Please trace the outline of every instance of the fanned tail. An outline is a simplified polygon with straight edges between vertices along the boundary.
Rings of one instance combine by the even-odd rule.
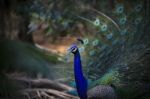
[[[91,8],[87,8],[77,16],[81,21],[84,25],[85,31],[82,36],[84,43],[85,44],[80,46],[83,64],[85,69],[85,73],[87,73],[87,78],[93,81],[91,84],[92,87],[101,84],[109,85],[114,84],[116,88],[122,99],[136,99],[141,96],[141,98],[146,97],[148,92],[150,92],[150,86],[149,88],[150,80],[150,69],[149,65],[150,55],[150,42],[149,23],[150,25],[148,10],[149,7],[144,3],[147,1],[131,1],[129,4],[129,1],[121,0],[123,1],[114,1],[115,8],[109,9],[109,7],[105,9],[103,8],[99,11],[95,9]]]

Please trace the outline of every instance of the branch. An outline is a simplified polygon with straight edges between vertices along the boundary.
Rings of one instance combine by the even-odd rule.
[[[56,99],[54,98],[67,99],[80,99],[78,97],[70,95],[66,93],[51,89],[44,89],[36,88],[34,89],[26,89],[22,90],[23,94],[29,97],[29,95],[31,99],[34,97],[34,98],[38,98],[43,99],[40,97],[45,97],[49,99],[54,99],[52,98]]]
[[[67,85],[54,81],[47,79],[34,79],[20,78],[14,78],[14,80],[15,82],[21,84],[19,85],[24,85],[21,87],[30,88],[48,88],[57,90],[62,91],[68,91],[73,90],[75,89]]]

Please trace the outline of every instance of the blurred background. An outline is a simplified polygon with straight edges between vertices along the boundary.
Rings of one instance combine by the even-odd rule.
[[[119,99],[150,99],[149,92],[150,94],[150,20],[150,0],[0,0],[0,73],[0,99],[78,99],[78,96],[76,92],[76,87],[74,79],[73,60],[73,55],[67,52],[67,49],[75,42],[78,46],[82,59],[84,73],[88,80],[90,86],[94,86],[102,84],[107,85],[114,84],[117,88],[116,92],[118,95]],[[84,44],[77,43],[77,38],[81,38],[83,40]]]

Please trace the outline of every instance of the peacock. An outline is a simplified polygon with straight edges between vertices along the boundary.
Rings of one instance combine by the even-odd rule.
[[[85,33],[80,33],[82,34],[77,36],[77,40],[82,43],[75,42],[77,43],[72,44],[68,51],[73,53],[74,57],[74,72],[75,82],[77,90],[78,96],[82,99],[150,99],[150,61],[149,63],[150,57],[150,32],[149,34],[150,29],[149,24],[150,26],[149,14],[150,16],[149,9],[149,0],[135,0],[131,1],[127,0],[112,0],[113,2],[111,8],[107,1],[106,2],[102,1],[100,5],[99,10],[87,6],[80,11],[79,15],[76,15],[77,19],[76,23],[80,24],[84,24]],[[88,81],[92,81],[89,84]]]
[[[78,94],[81,99],[87,99],[88,95],[87,97],[87,81],[83,74],[82,70],[82,66],[80,58],[80,54],[77,46],[76,45],[72,45],[70,49],[69,48],[70,52],[72,52],[74,55],[74,70],[75,78],[77,89]],[[115,97],[115,93],[114,91],[111,87],[107,86],[96,86],[96,87],[92,89],[89,93],[90,94],[92,95],[89,95],[89,99],[90,97],[91,99],[95,97],[95,98],[99,98],[102,99],[100,98],[107,99],[115,99],[116,95]],[[100,93],[104,95],[103,96],[95,95],[98,93],[91,94],[91,93],[95,91],[95,90],[99,92],[102,92]],[[82,41],[81,39],[80,41]]]

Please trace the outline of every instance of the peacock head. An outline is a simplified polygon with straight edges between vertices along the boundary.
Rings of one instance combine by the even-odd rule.
[[[74,54],[78,52],[79,51],[78,48],[77,44],[72,44],[70,48],[69,47],[68,51]],[[78,38],[77,41],[78,41],[83,44],[83,40]]]
[[[71,45],[71,47],[67,50],[70,52],[74,54],[78,52],[78,48],[76,44],[75,44]]]

